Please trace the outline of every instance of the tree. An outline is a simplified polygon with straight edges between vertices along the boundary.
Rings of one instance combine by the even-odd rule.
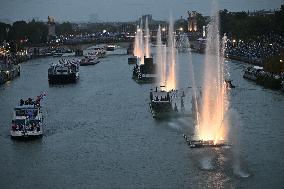
[[[266,67],[264,67],[266,71],[273,73],[279,74],[280,73],[284,73],[284,50],[282,50],[281,53],[272,57],[267,60],[266,59],[265,66]]]
[[[28,42],[32,44],[45,43],[47,39],[48,29],[46,24],[42,22],[35,22],[35,20],[33,20],[29,23],[28,24],[28,35],[27,33],[28,38]]]
[[[16,21],[18,22],[14,22],[10,30],[9,31],[8,36],[8,40],[12,41],[13,40],[19,41],[22,40],[26,39],[28,34],[28,24],[24,21]]]
[[[69,35],[74,33],[72,26],[73,25],[69,22],[65,22],[61,24],[57,24],[55,30],[56,28],[56,34],[59,35]]]
[[[5,40],[7,40],[8,34],[9,29],[10,31],[11,25],[5,23],[1,23],[0,21],[0,43],[1,43]]]

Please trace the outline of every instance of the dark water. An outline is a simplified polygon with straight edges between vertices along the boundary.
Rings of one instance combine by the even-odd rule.
[[[131,72],[132,66],[127,65],[127,55],[112,55],[102,60],[101,64],[80,68],[80,81],[76,84],[61,86],[49,86],[47,80],[47,69],[50,63],[58,58],[48,58],[29,61],[21,66],[22,72],[21,77],[0,87],[0,188],[284,188],[283,174],[284,170],[284,96],[279,92],[267,89],[245,80],[241,76],[242,71],[246,65],[235,62],[228,62],[232,79],[237,88],[231,92],[231,107],[237,114],[238,139],[240,143],[236,149],[197,149],[193,150],[189,149],[181,135],[185,132],[192,134],[193,126],[191,119],[180,118],[175,120],[159,121],[154,121],[148,108],[149,90],[152,85],[138,85],[131,78]],[[12,141],[9,136],[9,129],[12,116],[12,110],[20,98],[34,97],[45,91],[48,95],[43,104],[45,131],[43,139],[32,141]],[[180,54],[179,59],[179,68],[180,88],[189,86],[188,66],[186,54]],[[200,78],[204,56],[197,54],[192,54],[197,77]]]

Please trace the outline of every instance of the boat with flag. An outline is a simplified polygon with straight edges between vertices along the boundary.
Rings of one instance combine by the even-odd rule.
[[[41,96],[37,96],[35,100],[29,98],[26,100],[21,99],[19,105],[14,108],[13,116],[10,134],[12,139],[13,138],[25,138],[42,137],[43,133],[43,117],[41,109],[41,101],[46,95],[44,94],[39,95]]]

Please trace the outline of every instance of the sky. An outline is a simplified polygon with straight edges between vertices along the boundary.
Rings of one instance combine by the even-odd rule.
[[[77,22],[100,21],[133,21],[138,19],[142,14],[152,14],[154,20],[168,20],[170,14],[172,14],[174,18],[187,17],[187,11],[195,10],[205,15],[210,15],[211,5],[212,0],[0,0],[0,21],[8,21],[12,22],[18,20],[30,20],[34,18],[37,20],[47,20],[47,16],[54,16],[55,20],[60,22],[65,21]],[[227,9],[230,11],[242,11],[267,9],[265,10],[274,9],[279,9],[282,3],[284,5],[284,0],[216,0],[218,3],[219,9]]]

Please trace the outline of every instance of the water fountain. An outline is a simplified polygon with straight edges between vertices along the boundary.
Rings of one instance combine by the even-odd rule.
[[[140,27],[137,27],[136,36],[135,34],[134,51],[134,58],[135,56],[138,61],[139,59],[139,64],[138,64],[134,67],[132,77],[136,82],[141,83],[151,83],[155,82],[156,77],[155,74],[156,70],[156,66],[154,63],[153,58],[149,55],[151,54],[150,47],[150,33],[149,29],[148,18],[146,18],[145,25],[145,29],[144,31],[146,32],[145,41],[144,39],[143,28],[142,30],[143,24],[141,19],[141,22]]]
[[[226,127],[223,123],[224,115],[228,105],[226,102],[227,97],[224,76],[224,66],[223,49],[221,53],[220,49],[219,20],[219,15],[217,11],[213,16],[211,21],[208,27],[208,33],[205,58],[204,79],[202,89],[202,107],[200,107],[200,121],[198,125],[198,138],[205,140],[214,140],[214,143],[224,139],[224,130]]]
[[[133,52],[134,56],[138,56],[136,57],[140,56],[141,52],[140,44],[139,39],[140,28],[141,27],[137,26],[136,31],[134,42],[134,54]]]
[[[166,53],[166,46],[162,44],[161,33],[161,27],[159,26],[157,33],[157,48],[156,52],[157,56],[157,71],[158,79],[157,84],[158,82],[159,86],[165,86],[165,71]]]
[[[140,61],[140,64],[143,64],[144,60],[144,53],[143,36],[142,21],[141,22],[140,28],[138,25],[137,27],[135,36],[134,41],[134,49],[133,54],[136,59],[136,63],[137,63],[137,59],[141,60]]]
[[[169,28],[168,39],[168,47],[167,58],[166,75],[166,79],[165,86],[167,91],[174,90],[176,89],[176,55],[175,42],[174,29],[174,24],[172,16],[170,18]]]
[[[134,40],[133,56],[129,57],[128,60],[128,64],[137,64],[138,60],[139,57],[141,60],[141,54],[142,54],[141,49],[140,45],[141,46],[140,42],[139,37],[141,30],[139,26],[137,26]]]
[[[146,34],[145,39],[145,56],[146,58],[150,58],[150,34],[148,21],[148,17],[146,17],[145,26],[145,30]]]
[[[217,147],[227,145],[229,121],[226,117],[229,104],[227,93],[225,78],[227,73],[224,64],[224,55],[227,37],[225,35],[220,43],[219,24],[219,14],[215,5],[214,5],[210,22],[208,26],[206,45],[203,79],[201,90],[198,90],[196,86],[191,55],[191,51],[188,51],[189,55],[189,59],[190,79],[192,87],[192,108],[195,119],[196,128],[195,135],[196,140],[188,140],[190,147],[196,148],[197,147]],[[180,42],[188,43],[188,39],[180,39]]]

